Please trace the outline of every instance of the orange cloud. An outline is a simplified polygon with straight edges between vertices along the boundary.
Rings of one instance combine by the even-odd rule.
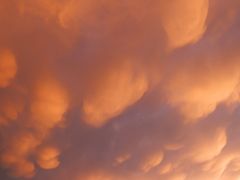
[[[164,146],[166,150],[173,151],[178,150],[182,148],[183,148],[184,145],[179,143],[169,143],[171,144],[167,144]]]
[[[208,13],[209,0],[174,0],[172,1],[166,1],[166,2],[162,9],[163,13],[162,17],[163,26],[167,34],[169,42],[169,46],[171,49],[194,43],[198,41],[202,36],[206,29],[206,20]]]
[[[14,55],[10,50],[6,49],[1,49],[0,52],[0,88],[3,88],[8,86],[14,78],[16,76],[17,70],[17,66],[16,59]]]
[[[96,0],[18,0],[0,0],[0,144],[0,179],[7,179],[5,173],[16,178],[74,180],[153,180],[157,179],[176,180],[237,180],[240,175],[239,131],[240,73],[239,24],[240,6],[239,0],[224,1],[196,0],[161,0],[157,1],[135,0],[128,1]]]
[[[50,1],[44,0],[37,0],[33,2],[31,1],[21,0],[19,3],[19,10],[21,14],[28,14],[35,15],[39,16],[43,18],[47,21],[57,19],[56,17],[63,7],[63,6],[65,3],[65,1],[61,1],[51,0]]]
[[[114,164],[115,166],[120,165],[127,161],[131,158],[131,155],[128,153],[124,154],[123,154],[117,157],[115,160]]]
[[[168,95],[169,103],[174,106],[178,107],[180,111],[184,117],[184,122],[195,122],[199,120],[199,118],[203,118],[213,112],[220,103],[225,103],[229,101],[238,101],[238,97],[234,98],[233,95],[238,91],[237,87],[239,80],[239,69],[237,68],[237,64],[233,63],[224,67],[224,63],[222,66],[223,67],[213,64],[216,68],[215,72],[203,65],[207,68],[200,71],[195,71],[195,68],[183,69],[174,73],[176,73],[166,86],[166,92]],[[194,73],[196,76],[189,76],[190,73]]]
[[[63,118],[64,114],[67,110],[69,103],[67,94],[65,91],[59,84],[56,80],[54,80],[47,78],[48,79],[44,79],[37,84],[33,99],[31,106],[32,121],[36,124],[38,129],[41,130],[47,130],[47,131],[54,127],[59,123],[60,123]]]
[[[89,180],[114,180],[112,179],[121,180],[116,176],[115,176],[112,174],[106,171],[100,170],[96,170],[94,171],[93,171],[88,174],[78,177],[77,178],[76,180],[80,180],[84,179]]]
[[[159,174],[161,175],[170,173],[172,171],[173,167],[174,166],[170,163],[163,165],[159,170]]]
[[[2,153],[0,157],[1,161],[1,164],[6,168],[10,168],[11,170],[11,174],[17,177],[22,177],[22,176],[26,177],[30,177],[34,176],[35,172],[35,167],[33,163],[29,160],[29,156],[33,153],[36,146],[40,143],[32,134],[25,132],[18,134],[18,136],[12,138],[8,143],[8,148]]]
[[[32,100],[30,107],[31,112],[29,116],[31,116],[24,122],[27,124],[23,124],[21,129],[17,131],[11,136],[5,139],[6,143],[5,148],[3,152],[0,157],[2,165],[6,168],[11,170],[11,174],[17,177],[30,177],[34,176],[35,172],[35,165],[30,159],[34,158],[37,150],[38,152],[37,161],[41,168],[46,169],[51,169],[57,167],[59,164],[58,157],[59,153],[57,149],[51,148],[43,148],[38,151],[38,147],[48,138],[50,133],[61,121],[68,107],[68,101],[66,93],[57,82],[51,78],[46,78],[38,82],[38,83],[34,90]],[[7,111],[9,118],[18,118],[15,111],[10,111],[13,109],[8,109],[7,102],[4,107]],[[31,131],[27,130],[31,128]]]
[[[134,69],[132,65],[128,63],[125,63],[117,68],[110,69],[107,73],[102,76],[101,81],[97,85],[93,87],[94,89],[91,94],[87,95],[84,99],[83,104],[83,109],[85,122],[90,125],[97,127],[104,125],[110,119],[119,115],[127,108],[135,103],[143,96],[146,91],[148,87],[148,83],[145,74],[141,72],[139,73],[134,72]]]
[[[213,133],[212,137],[208,137],[204,138],[200,137],[199,140],[197,140],[195,144],[194,143],[191,149],[190,147],[190,155],[193,161],[199,163],[211,160],[215,157],[218,156],[226,145],[227,143],[227,136],[225,130],[226,129],[219,128]]]
[[[146,173],[148,172],[155,167],[159,165],[162,161],[164,156],[163,152],[159,152],[157,153],[156,153],[149,155],[146,159],[141,165],[141,170]]]
[[[169,177],[169,180],[186,180],[186,174],[182,173],[177,173],[179,174],[175,174]]]
[[[0,126],[5,126],[11,124],[12,122],[17,120],[20,114],[23,110],[24,106],[24,103],[21,98],[14,98],[10,96],[12,95],[7,95],[9,96],[1,97],[2,102],[1,100],[0,105]]]
[[[38,152],[37,161],[40,167],[44,169],[53,169],[59,166],[60,163],[58,159],[59,153],[60,153],[59,150],[53,147],[46,147],[42,149]]]

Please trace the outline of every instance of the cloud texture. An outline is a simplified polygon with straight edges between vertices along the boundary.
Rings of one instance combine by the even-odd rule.
[[[117,1],[107,0],[37,0],[33,1],[23,0],[0,0],[0,175],[0,179],[7,180],[15,179],[58,180],[190,180],[238,180],[240,176],[240,124],[238,120],[240,116],[240,34],[240,2],[236,0],[148,0]]]

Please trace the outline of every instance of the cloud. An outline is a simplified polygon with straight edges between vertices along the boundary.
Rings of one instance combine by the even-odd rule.
[[[230,101],[238,101],[238,97],[233,98],[234,94],[240,90],[238,90],[239,76],[238,62],[238,57],[226,57],[226,59],[232,58],[231,63],[225,64],[225,60],[218,57],[213,56],[212,58],[219,58],[218,62],[214,62],[211,64],[208,63],[209,57],[204,58],[196,61],[201,65],[202,70],[198,70],[196,66],[192,63],[194,61],[193,57],[189,57],[191,62],[187,61],[191,65],[188,67],[176,69],[174,77],[170,77],[166,86],[166,91],[170,104],[179,108],[184,117],[186,122],[195,122],[202,118],[207,116],[215,110],[218,105],[222,103],[226,103]],[[192,73],[196,74],[193,77],[188,75]]]
[[[161,18],[163,22],[163,26],[168,36],[169,43],[169,47],[172,48],[177,48],[185,45],[194,43],[198,41],[202,36],[204,33],[206,29],[206,21],[208,13],[209,4],[209,0],[195,0],[191,1],[187,0],[173,0],[175,1],[168,2],[163,6],[162,10],[163,14]]]
[[[226,145],[227,144],[227,140],[226,133],[224,129],[219,128],[218,130],[217,128],[212,137],[203,138],[203,140],[201,136],[196,144],[193,144],[192,148],[190,148],[190,153],[193,161],[198,163],[200,162],[204,162],[212,159],[220,154],[223,149]]]
[[[44,79],[39,81],[39,82],[36,86],[35,91],[33,95],[33,100],[31,104],[31,115],[32,121],[33,121],[38,124],[37,125],[39,130],[47,130],[52,128],[60,122],[63,118],[64,113],[67,111],[68,105],[68,99],[67,95],[65,91],[55,80],[49,79]]]
[[[1,108],[0,122],[0,126],[4,127],[12,123],[12,122],[17,120],[20,114],[23,110],[24,106],[24,103],[22,99],[21,94],[18,94],[14,92],[12,93],[8,93],[10,94],[4,93],[1,96],[0,110]]]
[[[33,177],[35,168],[33,163],[27,159],[30,153],[31,154],[34,149],[39,143],[34,137],[32,134],[23,132],[16,137],[13,137],[9,143],[8,141],[8,147],[5,151],[5,152],[1,154],[1,163],[5,168],[9,168],[12,170],[11,174],[17,177],[22,177],[20,176],[29,177]]]
[[[158,152],[160,153],[152,154],[148,157],[146,159],[141,166],[141,170],[146,173],[150,171],[153,168],[159,165],[163,159],[164,156],[162,152]]]
[[[59,154],[59,150],[53,147],[46,147],[42,149],[38,152],[38,154],[37,161],[40,167],[44,169],[53,169],[59,166],[60,163],[58,159]]]
[[[239,108],[240,41],[239,29],[240,23],[239,0],[226,1],[222,0],[164,0],[156,1],[134,0],[130,1],[64,0],[37,0],[33,1],[23,0],[0,0],[0,7],[0,175],[0,179],[5,179],[66,180],[153,180],[157,179],[176,180],[234,180],[240,177],[239,130]]]
[[[115,166],[120,165],[124,163],[130,159],[131,157],[131,155],[127,153],[128,154],[123,154],[117,157],[115,160],[114,164]]]
[[[160,176],[161,175],[169,173],[172,171],[172,167],[173,168],[171,163],[170,163],[168,164],[167,164],[161,167],[159,171]]]
[[[119,65],[115,70],[114,67],[104,74],[102,76],[96,86],[95,84],[90,94],[85,97],[83,101],[83,108],[85,122],[89,124],[97,127],[101,126],[112,118],[117,116],[121,114],[125,109],[134,104],[142,97],[147,90],[148,86],[147,78],[145,74],[141,72],[134,72],[132,65],[128,63],[124,63],[123,65]]]
[[[0,54],[0,87],[3,88],[8,86],[14,78],[17,72],[17,66],[16,59],[14,55],[10,50],[6,49],[1,49]]]
[[[20,124],[21,128],[17,129],[14,133],[9,135],[4,138],[4,147],[1,155],[0,156],[2,166],[6,168],[11,170],[11,174],[17,177],[30,177],[34,176],[35,172],[35,164],[29,159],[33,158],[35,153],[38,149],[49,136],[52,129],[56,127],[61,121],[66,110],[68,106],[68,102],[67,97],[64,91],[57,83],[56,81],[47,78],[39,81],[36,86],[35,90],[33,92],[33,98],[30,107],[30,112],[26,114],[28,114],[27,120],[22,121],[27,124]],[[39,164],[42,168],[47,169],[55,168],[60,163],[57,159],[59,152],[54,149],[48,148],[40,151],[37,159]],[[13,118],[17,118],[15,113]]]
[[[87,179],[85,180],[107,180],[120,179],[116,176],[115,176],[109,172],[108,172],[101,170],[96,170],[94,171],[93,171],[88,174],[81,176],[75,180]]]

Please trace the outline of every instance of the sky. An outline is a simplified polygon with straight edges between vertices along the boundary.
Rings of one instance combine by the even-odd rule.
[[[0,180],[176,180],[240,180],[240,17],[240,0],[121,0],[0,0]]]

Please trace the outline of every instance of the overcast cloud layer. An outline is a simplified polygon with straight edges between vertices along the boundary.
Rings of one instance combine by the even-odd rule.
[[[0,0],[0,180],[22,180],[26,179],[41,180],[240,180],[240,175],[240,6],[240,0],[124,0],[120,1],[108,0]]]

